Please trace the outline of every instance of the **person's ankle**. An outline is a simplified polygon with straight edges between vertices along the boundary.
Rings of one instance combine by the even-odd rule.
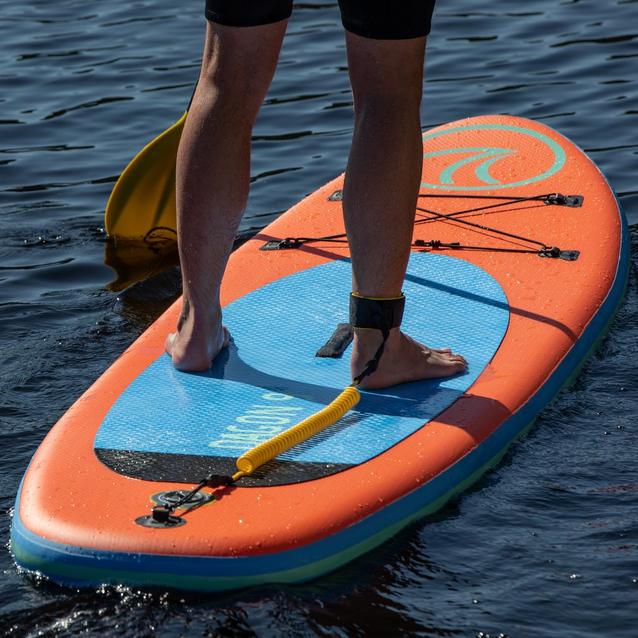
[[[354,338],[353,343],[356,350],[367,350],[372,349],[376,350],[381,344],[383,340],[383,336],[381,331],[376,329],[358,328],[354,328]],[[386,343],[386,347],[393,345],[400,336],[400,328],[398,327],[390,330]]]
[[[190,324],[194,329],[205,329],[210,330],[210,328],[221,324],[222,316],[221,307],[218,305],[212,306],[199,306],[189,303],[185,303],[181,318],[182,322]]]

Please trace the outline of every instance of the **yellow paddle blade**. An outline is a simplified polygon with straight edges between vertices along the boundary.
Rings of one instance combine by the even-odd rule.
[[[350,385],[323,409],[277,435],[249,450],[237,459],[236,464],[238,472],[233,475],[232,480],[236,481],[243,476],[250,475],[254,470],[283,452],[315,435],[335,423],[359,402],[361,396],[357,388]]]
[[[175,176],[175,169],[177,150],[186,117],[186,112],[179,120],[143,148],[126,167],[115,184],[108,201],[105,212],[105,228],[108,235],[118,239],[143,240],[155,234],[164,237],[171,235],[176,239]]]

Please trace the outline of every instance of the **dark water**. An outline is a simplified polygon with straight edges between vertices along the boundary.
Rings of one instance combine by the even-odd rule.
[[[7,549],[0,554],[4,577],[0,585],[0,632],[18,636],[76,635],[137,636],[298,636],[468,636],[633,637],[638,635],[638,474],[636,467],[638,432],[638,284],[634,274],[625,303],[606,341],[572,388],[543,413],[531,435],[516,445],[501,465],[461,499],[355,563],[313,583],[297,587],[264,587],[229,595],[201,597],[113,590],[78,592],[32,582],[16,572]],[[0,330],[2,369],[0,388],[1,534],[6,547],[14,496],[23,471],[41,439],[72,402],[169,303],[179,288],[170,273],[118,296],[106,287],[115,276],[104,264],[103,207],[117,174],[140,147],[181,115],[197,72],[203,25],[200,2],[151,1],[29,0],[0,3]],[[425,126],[480,113],[507,112],[545,121],[581,145],[607,174],[633,223],[638,223],[636,172],[638,149],[638,3],[634,0],[475,3],[440,1],[430,42],[423,116]],[[290,25],[279,69],[255,131],[252,196],[241,230],[259,228],[343,169],[351,135],[351,100],[335,3],[300,3]]]

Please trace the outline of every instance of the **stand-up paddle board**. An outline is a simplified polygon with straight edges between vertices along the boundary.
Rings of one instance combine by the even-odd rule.
[[[403,329],[430,347],[450,347],[468,360],[468,371],[451,378],[411,383],[363,394],[359,405],[329,429],[292,448],[232,485],[202,488],[165,523],[149,516],[152,506],[176,503],[204,477],[232,475],[237,456],[325,407],[350,381],[348,339],[335,349],[335,328],[347,321],[350,267],[341,210],[341,176],[285,213],[231,256],[222,290],[224,320],[235,340],[206,373],[190,374],[176,371],[164,351],[164,339],[175,327],[182,301],[176,302],[98,379],[55,425],[34,456],[17,497],[12,532],[12,548],[17,564],[65,585],[90,586],[107,583],[203,590],[222,590],[263,583],[301,582],[328,572],[369,551],[418,518],[432,513],[490,469],[575,374],[605,333],[625,290],[629,263],[626,225],[614,194],[597,168],[574,144],[543,124],[511,116],[485,116],[455,122],[425,132],[422,183],[416,213],[413,246],[404,288],[407,300]],[[326,345],[334,357],[315,356]]]

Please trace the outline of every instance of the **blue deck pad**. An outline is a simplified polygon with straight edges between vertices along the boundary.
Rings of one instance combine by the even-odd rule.
[[[192,375],[174,370],[168,356],[161,356],[124,391],[107,415],[95,439],[95,448],[219,457],[236,456],[321,409],[350,382],[349,349],[341,359],[315,358],[315,352],[326,342],[339,322],[346,322],[351,277],[349,260],[331,262],[275,281],[230,304],[224,311],[224,320],[235,341],[216,361],[209,372]],[[385,390],[364,393],[358,409],[318,436],[279,456],[281,460],[357,464],[372,458],[415,431],[453,403],[475,381],[498,349],[508,326],[509,306],[502,288],[488,273],[464,260],[435,254],[417,253],[411,255],[404,290],[407,299],[403,330],[432,347],[448,347],[463,354],[470,364],[467,372],[451,378],[405,384]]]

